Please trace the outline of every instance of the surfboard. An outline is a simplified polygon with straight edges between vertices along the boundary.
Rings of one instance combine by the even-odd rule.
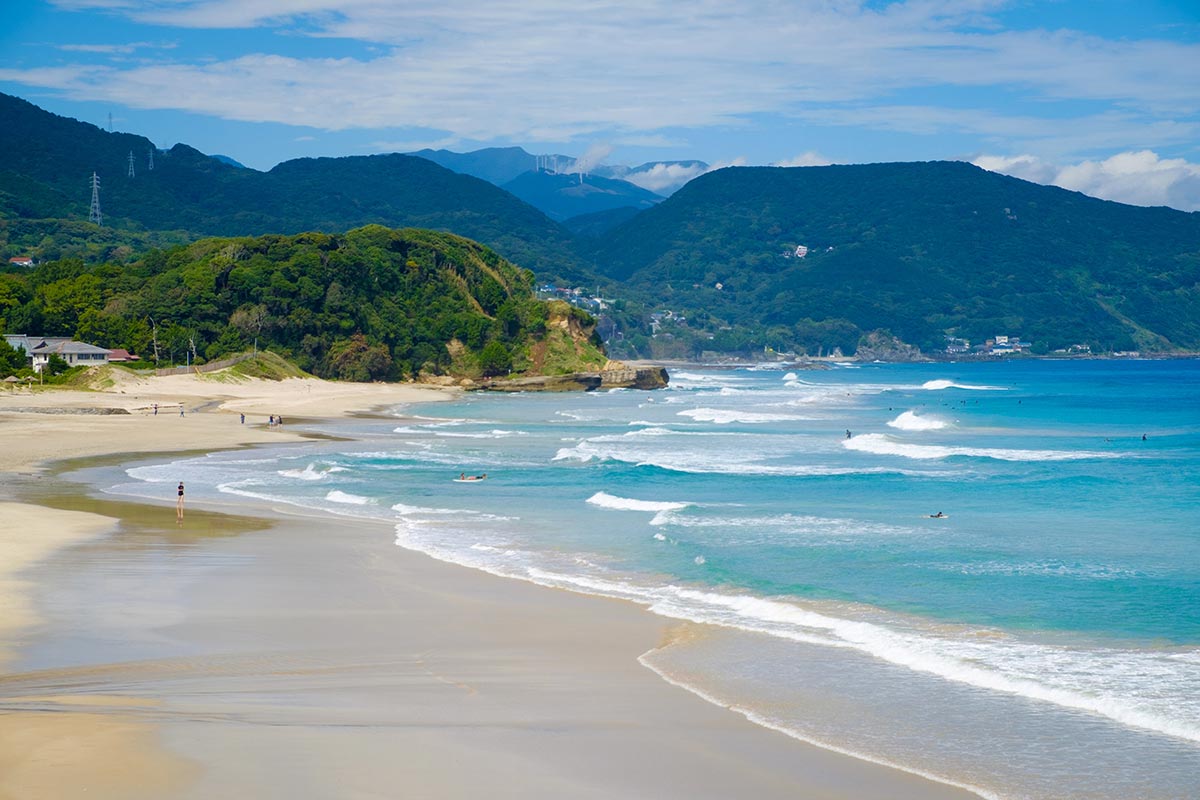
[[[476,483],[481,482],[487,479],[486,477],[479,477],[477,478],[463,478],[453,479],[453,482],[466,483]]]

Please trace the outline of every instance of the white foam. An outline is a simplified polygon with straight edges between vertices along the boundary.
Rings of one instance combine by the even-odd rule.
[[[691,418],[697,421],[712,422],[716,424],[728,424],[732,423],[755,424],[782,421],[798,421],[811,419],[803,416],[784,414],[746,411],[742,410],[709,408],[696,408],[678,412],[677,415]]]
[[[307,464],[303,469],[298,469],[280,470],[277,474],[286,477],[307,481],[318,481],[324,479],[331,473],[345,471],[344,467],[332,466],[326,469],[322,469],[318,468],[316,462]]]
[[[325,499],[331,502],[356,505],[367,505],[372,504],[376,501],[367,497],[344,492],[337,490],[332,490],[325,495]]]
[[[935,417],[922,417],[911,411],[906,411],[887,423],[888,426],[905,431],[918,431],[937,430],[947,427],[947,422]]]
[[[647,501],[627,498],[611,495],[605,492],[597,492],[585,502],[603,508],[619,510],[657,512],[679,510],[687,507],[689,503],[681,502]]]
[[[1005,387],[985,385],[962,384],[946,379],[936,379],[924,382],[920,388],[927,390],[941,390],[949,388],[978,391],[1006,391]]]
[[[862,434],[842,442],[847,449],[881,455],[892,455],[922,460],[940,459],[958,456],[985,458],[1007,461],[1057,461],[1119,458],[1119,453],[1088,451],[1065,451],[989,448],[959,447],[936,445],[920,445],[898,441],[884,434]]]
[[[415,506],[402,503],[397,503],[391,506],[391,509],[404,516],[417,515],[456,515],[462,513],[459,509],[434,508]]]

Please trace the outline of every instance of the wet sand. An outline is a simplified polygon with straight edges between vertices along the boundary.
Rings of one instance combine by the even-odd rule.
[[[630,604],[547,589],[455,567],[396,547],[390,525],[311,517],[286,517],[267,523],[191,509],[177,526],[173,505],[146,506],[57,493],[41,485],[25,494],[38,505],[0,505],[2,519],[44,520],[44,530],[58,529],[62,505],[74,509],[83,532],[26,558],[9,591],[36,611],[0,631],[0,648],[12,655],[0,677],[0,797],[211,798],[547,797],[965,798],[964,791],[799,743],[669,685],[637,662],[637,657],[680,633],[679,626]],[[10,535],[0,535],[0,565],[9,552]]]

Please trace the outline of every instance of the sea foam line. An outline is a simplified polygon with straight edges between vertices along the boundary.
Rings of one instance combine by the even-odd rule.
[[[732,423],[755,424],[780,421],[800,421],[812,419],[806,416],[711,408],[696,408],[678,412],[677,416],[688,417],[697,421],[712,422],[716,424],[727,424]]]
[[[1066,451],[960,447],[937,445],[923,445],[899,442],[883,434],[860,434],[842,442],[847,449],[881,455],[893,455],[922,460],[938,459],[960,456],[994,459],[1008,461],[1056,461],[1119,458],[1121,454],[1092,451]]]
[[[713,593],[674,585],[638,586],[619,579],[609,579],[583,574],[562,574],[524,563],[518,571],[468,557],[463,552],[412,540],[413,529],[398,524],[396,544],[446,561],[545,586],[634,601],[660,616],[766,634],[802,643],[856,650],[895,665],[979,688],[1046,702],[1056,706],[1097,714],[1124,725],[1200,743],[1200,726],[1138,707],[1104,686],[1067,687],[1040,682],[986,659],[1000,657],[1022,666],[1031,663],[1054,668],[1037,674],[1057,675],[1080,656],[1067,648],[1007,641],[1001,644],[946,640],[937,637],[890,629],[876,623],[835,617],[788,602],[746,595]],[[1076,663],[1068,671],[1085,678],[1091,677],[1096,664]],[[1118,650],[1096,652],[1094,658],[1109,662],[1123,654]],[[1157,661],[1181,663],[1189,670],[1192,660],[1165,655]],[[1138,662],[1143,671],[1155,666]]]
[[[713,705],[734,712],[752,723],[821,749],[910,774],[938,783],[955,787],[973,793],[986,800],[1002,800],[1001,796],[967,783],[953,780],[943,776],[887,759],[829,743],[809,736],[795,729],[770,719],[760,713],[736,704],[723,701],[713,694],[672,676],[649,660],[658,649],[647,652],[638,657],[638,662],[669,684],[686,691]]]

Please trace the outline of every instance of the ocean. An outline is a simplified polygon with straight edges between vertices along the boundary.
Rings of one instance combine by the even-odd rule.
[[[104,485],[110,494],[172,501],[175,482],[185,480],[190,498],[212,502],[266,504],[328,516],[331,537],[341,516],[388,520],[398,546],[498,575],[636,602],[665,617],[712,626],[680,626],[671,640],[641,659],[664,679],[789,736],[1002,798],[1192,798],[1200,796],[1200,360],[1021,361],[951,364],[839,364],[825,370],[680,368],[666,390],[560,394],[471,394],[451,402],[395,408],[391,416],[310,427],[354,439],[139,462]],[[487,480],[458,482],[455,477],[487,473]]]

